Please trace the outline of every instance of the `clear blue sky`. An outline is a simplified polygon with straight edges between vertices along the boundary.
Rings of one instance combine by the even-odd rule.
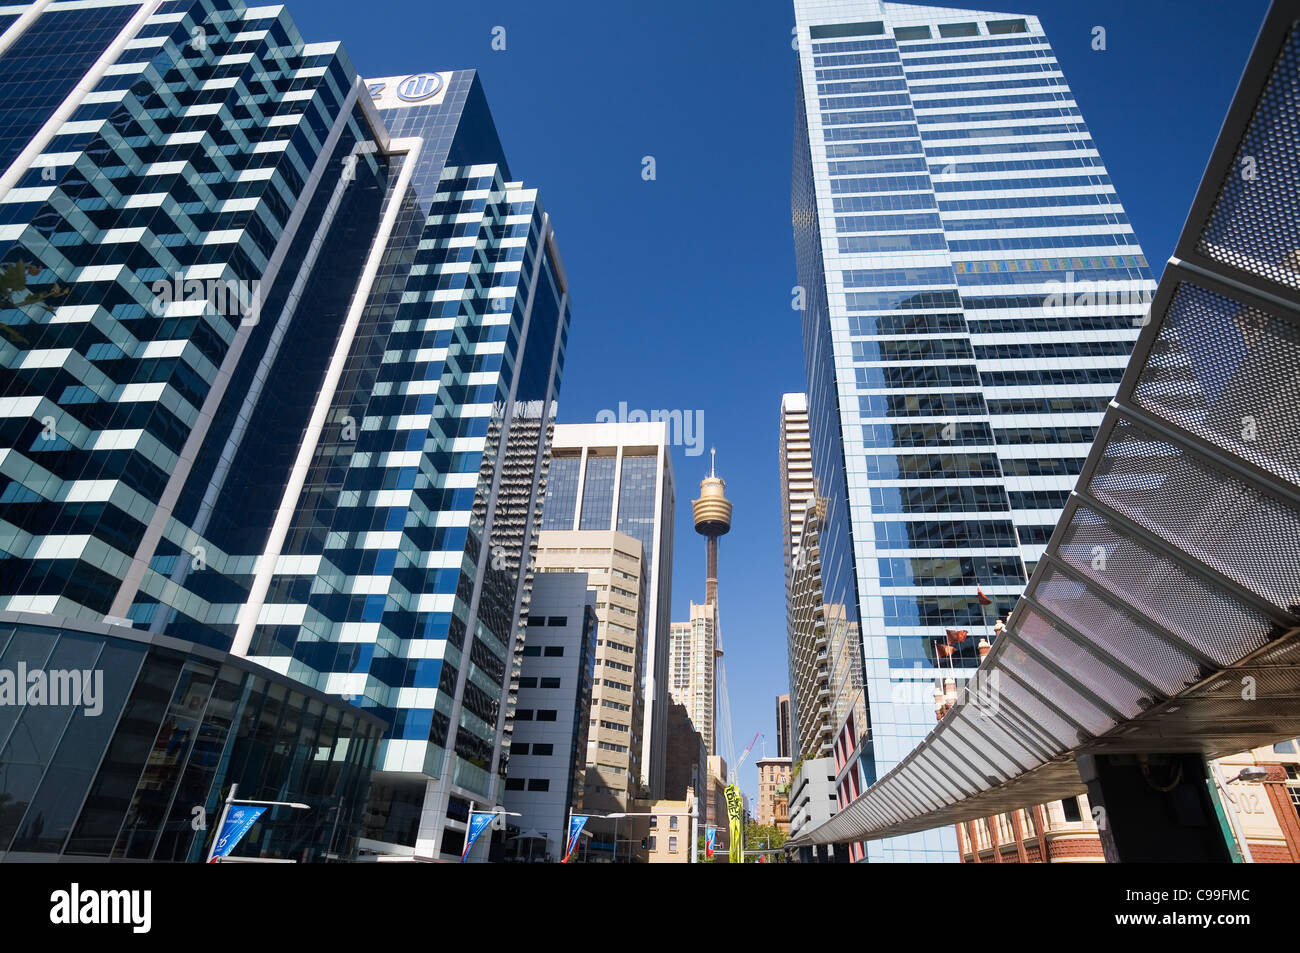
[[[777,415],[782,392],[803,390],[804,373],[797,316],[789,304],[795,273],[789,210],[795,71],[792,6],[784,0],[733,2],[441,2],[423,0],[288,0],[306,41],[342,40],[363,77],[457,68],[479,69],[515,177],[537,188],[554,222],[575,302],[559,419],[579,423],[625,400],[630,408],[703,411],[705,446],[714,445],[734,508],[733,531],[720,542],[720,597],[736,749],[761,729],[775,754],[774,697],[788,687],[782,559],[778,500]],[[1158,274],[1173,247],[1267,5],[1266,0],[1038,0],[992,8],[1040,17],[1150,262]],[[709,456],[687,457],[679,447],[674,459],[678,498],[673,596],[674,618],[686,618],[689,599],[703,600],[704,547],[692,529],[690,507]],[[752,801],[758,788],[751,758],[740,778]],[[1107,51],[1091,50],[1093,26],[1107,30]],[[657,179],[642,180],[642,157],[655,157]],[[505,27],[505,51],[492,50],[493,27]]]

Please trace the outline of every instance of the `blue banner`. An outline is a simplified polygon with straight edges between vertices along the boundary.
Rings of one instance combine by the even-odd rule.
[[[710,858],[714,856],[714,850],[716,839],[717,827],[706,827],[706,857]]]
[[[471,812],[469,819],[469,824],[466,841],[466,845],[463,852],[461,862],[465,862],[477,839],[482,832],[493,820],[496,814],[488,812]]]
[[[216,858],[228,856],[240,840],[268,808],[261,806],[251,806],[235,804],[231,807],[219,832],[211,862],[215,862]]]
[[[567,863],[577,844],[578,840],[588,818],[588,816],[580,815],[571,815],[569,829],[566,845],[565,855],[562,862]]]

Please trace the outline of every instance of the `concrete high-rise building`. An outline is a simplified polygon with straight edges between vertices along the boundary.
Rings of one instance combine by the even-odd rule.
[[[970,632],[953,659],[959,681],[974,673],[976,641],[1010,608],[1043,550],[1122,374],[1154,288],[1149,268],[1038,19],[1029,16],[864,0],[794,0],[799,58],[792,203],[807,379],[807,411],[816,497],[824,506],[818,539],[821,601],[840,615],[842,642],[861,653],[859,698],[834,706],[841,790],[862,789],[902,760],[934,725],[928,694],[938,672],[936,653],[948,627]],[[950,828],[868,844],[861,856],[873,860],[955,860],[959,851]],[[792,676],[797,721],[805,721]]]
[[[668,646],[671,603],[675,493],[668,422],[662,421],[620,423],[562,424],[555,427],[552,442],[553,451],[542,518],[543,530],[617,531],[636,539],[643,547],[642,559],[648,582],[645,598],[645,680],[639,687],[644,703],[643,722],[637,725],[642,747],[638,760],[642,784],[654,798],[663,797],[668,667]]]
[[[800,547],[805,511],[808,503],[815,495],[809,432],[806,394],[790,393],[782,396],[780,412],[779,446],[780,494],[785,569],[788,590],[794,559]]]
[[[711,603],[699,604],[691,602],[689,622],[672,622],[669,657],[669,691],[672,701],[684,707],[696,729],[703,737],[708,755],[717,754],[716,737],[717,718],[716,667],[719,654],[717,635],[717,605]]]
[[[778,757],[791,757],[791,728],[790,693],[777,696],[776,702],[776,718],[777,730],[776,739]]]
[[[512,820],[520,831],[513,842],[506,845],[506,856],[529,860],[561,861],[565,849],[569,811],[582,803],[586,773],[587,745],[597,637],[596,593],[588,589],[587,577],[581,573],[542,573],[533,579],[526,637],[517,688],[518,693],[503,804],[506,810],[520,815]]]
[[[788,836],[792,839],[830,819],[839,810],[835,784],[836,768],[834,757],[806,758],[795,763],[788,804],[789,818]],[[828,862],[833,854],[825,845],[799,847],[798,858],[805,862]]]
[[[583,809],[603,813],[631,810],[631,801],[643,794],[641,757],[644,719],[643,673],[647,660],[645,633],[649,584],[641,541],[626,534],[610,530],[542,530],[535,559],[536,573],[586,573],[588,588],[595,591],[595,609],[598,622],[593,683],[588,716],[588,735],[585,757],[587,772],[582,803]]]
[[[567,283],[551,223],[535,192],[511,173],[476,73],[449,71],[360,80],[339,43],[305,43],[283,6],[248,6],[240,0],[95,0],[5,7],[0,57],[11,92],[0,152],[0,263],[23,287],[4,310],[0,518],[1,608],[95,623],[106,618],[157,638],[172,637],[248,659],[294,682],[378,715],[386,724],[362,851],[431,859],[459,856],[469,803],[497,803],[505,766],[500,753],[513,648],[527,604],[527,572],[570,313]]]

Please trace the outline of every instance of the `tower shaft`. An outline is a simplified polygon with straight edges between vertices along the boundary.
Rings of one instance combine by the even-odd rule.
[[[706,567],[706,603],[716,605],[718,584],[717,579],[718,536],[707,536],[706,543],[707,562]]]

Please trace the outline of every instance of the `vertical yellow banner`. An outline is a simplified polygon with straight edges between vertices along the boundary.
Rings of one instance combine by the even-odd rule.
[[[730,835],[729,844],[729,863],[743,863],[744,852],[743,805],[741,793],[735,783],[725,787],[725,795],[727,803]]]

